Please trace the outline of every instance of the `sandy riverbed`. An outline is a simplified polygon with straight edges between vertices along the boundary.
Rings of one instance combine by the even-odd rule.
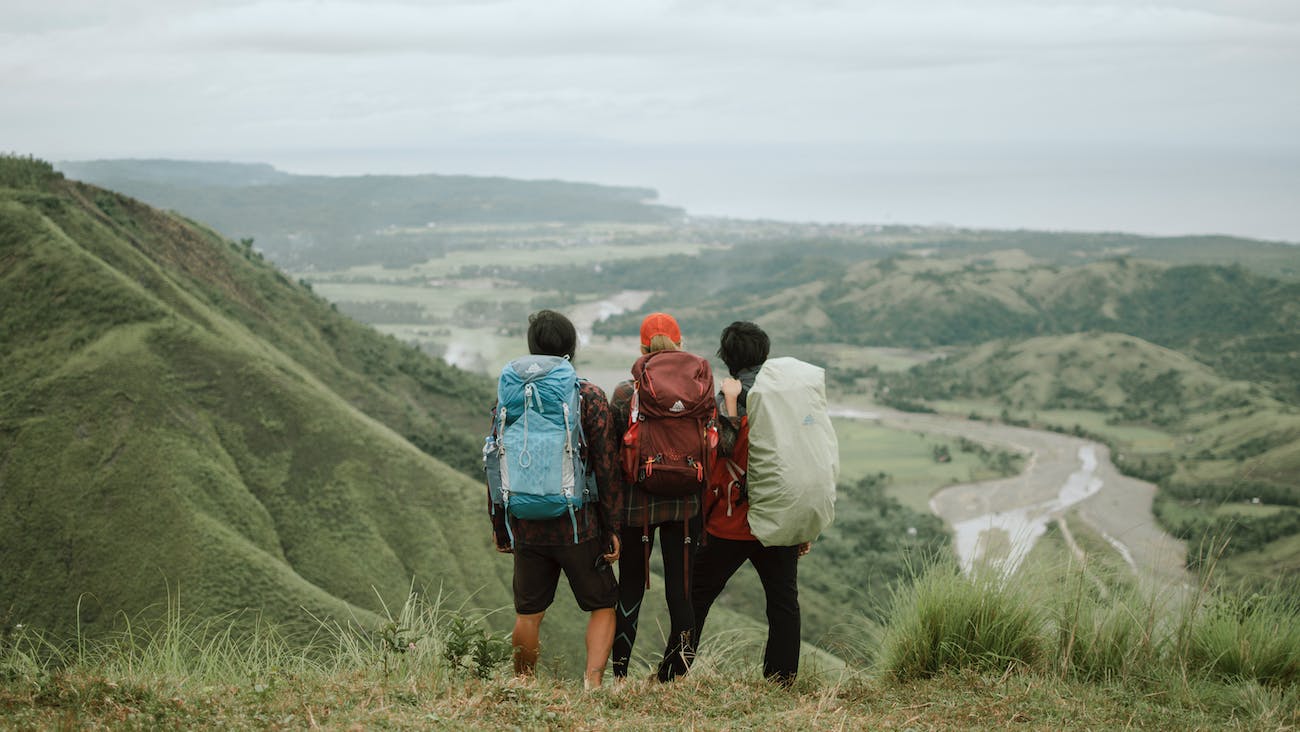
[[[1107,446],[1068,435],[938,415],[905,413],[883,408],[858,414],[844,413],[844,417],[874,419],[889,427],[964,437],[993,446],[1020,451],[1029,456],[1023,473],[1009,478],[951,486],[936,493],[929,502],[933,511],[954,527],[956,547],[964,564],[983,558],[1012,572],[1044,531],[1049,520],[1075,507],[1080,518],[1104,537],[1136,572],[1163,582],[1183,582],[1186,578],[1184,544],[1162,531],[1150,510],[1156,486],[1120,474],[1110,461]]]

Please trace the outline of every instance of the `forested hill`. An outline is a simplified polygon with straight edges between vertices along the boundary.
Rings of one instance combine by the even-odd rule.
[[[399,607],[413,582],[492,609],[509,604],[509,564],[496,561],[485,526],[482,485],[473,474],[483,407],[492,399],[487,379],[456,370],[336,313],[331,306],[266,263],[250,248],[119,194],[64,179],[45,162],[0,157],[0,562],[0,613],[61,636],[101,632],[178,592],[184,607],[210,616],[253,607],[263,619],[291,627],[316,617],[376,623],[384,602]]]
[[[398,256],[407,232],[420,235],[420,258],[438,252],[438,225],[482,223],[587,222],[661,223],[682,219],[683,210],[653,203],[658,195],[653,189],[555,181],[527,181],[493,177],[426,175],[307,176],[284,173],[268,165],[160,160],[108,160],[60,163],[58,168],[69,176],[131,195],[157,207],[183,212],[234,239],[256,238],[256,247],[283,268],[346,266],[375,260],[375,249],[387,249],[386,257]]]

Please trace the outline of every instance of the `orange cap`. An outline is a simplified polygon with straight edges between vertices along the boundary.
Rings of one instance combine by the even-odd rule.
[[[640,332],[640,341],[642,346],[649,347],[651,339],[657,335],[665,335],[676,344],[680,344],[682,339],[679,327],[675,319],[666,313],[657,312],[646,316],[641,325]]]

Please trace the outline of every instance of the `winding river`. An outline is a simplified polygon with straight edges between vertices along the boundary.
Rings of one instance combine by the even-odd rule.
[[[1025,468],[1018,476],[950,486],[932,496],[929,507],[953,528],[955,549],[964,568],[985,564],[1009,574],[1017,569],[1050,523],[1074,509],[1080,519],[1105,539],[1136,574],[1163,582],[1180,583],[1186,580],[1184,544],[1161,530],[1150,510],[1156,486],[1121,474],[1110,461],[1106,445],[1063,434],[932,414],[916,414],[881,408],[869,412],[845,409],[833,410],[832,416],[873,420],[892,428],[964,437],[992,446],[1019,451],[1028,456]]]

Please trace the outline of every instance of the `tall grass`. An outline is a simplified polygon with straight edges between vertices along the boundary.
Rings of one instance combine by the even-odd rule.
[[[236,684],[261,694],[287,679],[323,680],[340,675],[361,675],[377,682],[398,683],[414,679],[426,682],[473,675],[483,679],[503,669],[510,656],[509,640],[484,630],[484,614],[467,615],[463,608],[445,608],[442,594],[430,597],[412,592],[398,612],[377,630],[352,623],[321,622],[316,632],[308,636],[289,634],[255,616],[250,622],[238,612],[209,617],[182,612],[178,593],[170,596],[163,618],[140,623],[124,620],[124,630],[98,640],[78,637],[62,644],[24,626],[8,627],[0,638],[0,682],[36,688],[58,674],[105,677],[147,687],[160,684],[193,688]]]
[[[1085,562],[1073,565],[1057,586],[1053,622],[1056,633],[1053,666],[1062,677],[1088,682],[1127,682],[1136,679],[1150,679],[1160,675],[1172,642],[1172,609],[1176,603],[1177,594],[1152,586],[1143,588],[1129,580],[1101,570],[1101,576]]]
[[[899,679],[927,678],[943,672],[969,668],[998,672],[1017,667],[1031,668],[1040,665],[1047,651],[1043,613],[1022,582],[1006,580],[997,572],[964,576],[953,561],[943,561],[929,568],[909,588],[899,591],[889,617],[882,660],[884,668]]]
[[[1226,595],[1215,597],[1200,614],[1190,630],[1185,663],[1191,669],[1225,679],[1254,681],[1267,686],[1295,686],[1300,684],[1300,602],[1294,596],[1253,594],[1249,596]]]
[[[483,618],[446,605],[443,597],[413,594],[377,628],[325,623],[310,637],[286,636],[270,625],[231,616],[208,620],[183,612],[173,596],[162,621],[133,624],[114,638],[54,643],[27,628],[0,623],[0,716],[20,727],[85,724],[150,728],[352,726],[667,729],[687,724],[788,729],[902,726],[964,727],[973,717],[1063,727],[1173,726],[1204,727],[1230,722],[1285,727],[1300,723],[1300,685],[1297,681],[1297,607],[1287,599],[1145,592],[1073,565],[1065,581],[1028,573],[1005,580],[963,576],[951,561],[926,568],[910,588],[899,590],[883,642],[884,675],[860,668],[822,667],[809,656],[792,691],[764,682],[755,671],[765,629],[742,623],[710,634],[690,675],[666,685],[634,679],[589,696],[571,681],[547,677],[521,683],[508,673],[509,643],[482,630]]]
[[[1300,685],[1300,600],[1283,593],[1243,596],[1223,588],[1215,589],[1209,576],[1203,576],[1197,587],[1146,587],[1120,575],[1099,577],[1082,563],[1049,573],[1028,571],[1009,578],[985,575],[966,576],[947,560],[926,569],[913,584],[897,593],[884,636],[880,666],[899,680],[927,678],[944,672],[1024,670],[1078,682],[1188,688],[1189,683],[1236,684],[1247,682],[1274,688],[1293,688]]]

